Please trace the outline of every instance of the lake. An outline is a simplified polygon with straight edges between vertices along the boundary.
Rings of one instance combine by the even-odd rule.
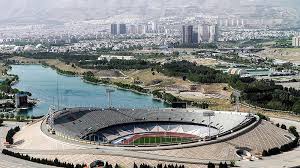
[[[44,67],[40,65],[11,65],[12,69],[8,72],[11,74],[15,74],[19,76],[19,82],[15,85],[13,87],[23,91],[27,91],[32,93],[32,98],[37,98],[40,102],[32,109],[22,112],[24,115],[35,116],[43,115],[47,113],[50,106],[54,105],[61,108],[66,107],[85,107],[89,106],[96,107],[108,107],[108,97],[106,93],[106,89],[113,89],[116,91],[111,94],[113,107],[134,108],[160,108],[167,107],[167,104],[152,98],[152,96],[140,94],[130,91],[115,88],[110,86],[89,84],[84,82],[80,77],[70,77],[58,74],[56,71],[48,67]]]

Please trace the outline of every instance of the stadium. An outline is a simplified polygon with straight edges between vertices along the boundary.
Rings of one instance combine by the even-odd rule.
[[[209,162],[217,165],[221,162],[229,164],[236,161],[251,160],[259,160],[267,150],[270,154],[275,151],[290,151],[294,147],[298,140],[294,135],[270,122],[262,119],[257,115],[248,113],[223,111],[213,111],[193,108],[181,109],[168,108],[160,109],[155,108],[143,109],[79,107],[75,108],[67,108],[60,110],[51,112],[43,118],[35,122],[25,125],[14,137],[15,144],[9,150],[20,153],[33,158],[38,158],[52,160],[57,159],[62,162],[80,164],[84,163],[88,165],[96,161],[103,161],[114,165],[117,164],[126,167],[133,167],[134,164],[146,164],[150,165],[165,164],[176,164],[191,168],[205,168]],[[283,152],[288,154],[291,152]]]
[[[196,109],[137,109],[99,108],[74,108],[70,109],[65,109],[51,114],[47,119],[47,125],[48,131],[59,136],[72,141],[89,144],[116,147],[114,146],[122,147],[129,150],[153,150],[166,149],[185,148],[206,145],[223,142],[236,138],[258,127],[266,124],[262,123],[258,116],[247,113],[212,111]],[[256,154],[273,147],[280,146],[291,143],[295,140],[294,136],[287,132],[282,132],[281,134],[271,135],[263,138],[272,139],[273,135],[276,139],[274,144],[270,143],[271,146],[262,147],[261,149],[256,151]],[[240,150],[247,152],[255,151],[254,149],[241,147]]]
[[[222,112],[217,112],[193,109],[192,110],[180,109],[122,109],[110,108],[106,109],[90,108],[75,108],[62,110],[51,115],[48,119],[49,130],[58,135],[71,139],[88,143],[116,146],[143,146],[154,147],[161,146],[170,146],[184,144],[189,144],[197,142],[206,142],[212,140],[216,140],[222,137],[229,136],[234,133],[250,126],[258,119],[254,116],[246,113]]]

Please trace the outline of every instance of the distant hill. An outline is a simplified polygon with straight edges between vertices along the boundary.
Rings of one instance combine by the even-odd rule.
[[[292,11],[298,11],[297,16],[299,15],[300,1],[298,0],[188,0],[190,1],[184,0],[0,0],[0,23],[32,22],[36,23],[43,22],[62,22],[74,20],[80,20],[99,19],[123,14],[134,15],[139,15],[147,17],[151,17],[164,16],[168,14],[169,9],[176,8],[178,12],[177,15],[183,15],[189,12],[183,9],[190,7],[193,7],[196,12],[201,12],[217,14],[223,14],[228,11],[239,14],[242,10],[244,15],[247,15],[247,10],[249,10],[249,6],[256,7],[256,6],[275,7],[281,7]]]

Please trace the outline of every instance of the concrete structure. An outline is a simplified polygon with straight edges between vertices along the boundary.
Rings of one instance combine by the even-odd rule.
[[[208,162],[217,163],[226,161],[228,164],[233,160],[237,161],[244,159],[235,152],[242,149],[247,150],[253,155],[259,155],[263,150],[267,150],[290,142],[294,137],[285,130],[279,128],[267,121],[257,120],[248,126],[237,130],[233,130],[227,137],[220,137],[216,140],[196,142],[192,144],[188,147],[184,144],[168,146],[148,147],[128,147],[96,145],[93,143],[83,143],[79,141],[74,141],[67,137],[61,137],[54,134],[50,134],[47,130],[46,120],[41,120],[22,127],[20,132],[15,135],[14,139],[16,143],[10,150],[38,158],[57,159],[64,162],[70,162],[75,164],[90,163],[96,160],[104,160],[114,165],[116,163],[124,167],[132,167],[133,163],[140,164],[145,163],[154,166],[158,163],[184,165],[189,168],[204,168]],[[284,152],[283,154],[274,156],[276,160],[272,161],[273,156],[264,158],[260,160],[252,162],[246,161],[242,163],[236,163],[242,167],[284,167],[281,165],[288,165],[285,167],[291,167],[299,165],[299,149],[295,151]],[[67,123],[70,127],[70,131],[76,130],[79,123],[83,125],[93,121],[87,120],[80,120],[86,117],[83,113],[74,111],[71,114],[65,111],[59,115],[73,117],[81,116],[80,118]],[[0,155],[0,159],[5,159],[1,162],[0,167],[17,167],[22,164],[28,165],[31,163],[16,159]],[[229,125],[231,122],[231,118],[242,118],[247,115],[244,113],[226,112],[214,112],[218,115],[218,113],[224,114],[224,118],[220,118],[220,122],[228,121]],[[153,111],[153,114],[147,112],[146,116],[151,117],[156,120],[157,115],[163,117],[166,110],[167,114],[173,112],[161,108],[161,112],[149,109],[149,112]],[[183,116],[184,120],[190,120],[186,115],[191,114],[190,117],[200,117],[194,113],[200,109],[187,109],[185,116]],[[115,119],[110,116],[102,115],[107,118],[99,120],[94,119],[98,124],[107,124],[106,120],[111,119]],[[8,131],[11,127],[5,123],[6,127],[0,127],[1,134],[1,140],[6,139],[2,130]],[[126,116],[126,111],[120,110],[112,113],[117,114],[127,120],[129,116]],[[212,117],[212,125],[216,124],[216,118]],[[31,165],[27,167],[41,167],[44,165]],[[130,115],[133,115],[135,111],[131,109]],[[268,164],[264,164],[264,160],[268,160]],[[138,111],[136,117],[140,115]],[[280,157],[285,155],[285,159]],[[245,119],[241,124],[247,121]]]
[[[193,27],[192,25],[184,26],[186,25],[182,26],[182,43],[185,44],[192,44],[193,42]]]
[[[241,76],[249,73],[244,69],[238,68],[229,68],[227,71],[228,74],[233,75],[237,75]]]
[[[175,135],[187,137],[195,137],[196,143],[200,139],[205,139],[210,138],[209,133],[210,131],[212,137],[215,136],[221,137],[227,135],[231,130],[235,129],[242,123],[250,122],[253,119],[245,113],[233,113],[229,115],[225,112],[216,112],[214,116],[209,119],[204,115],[211,111],[203,110],[171,109],[161,109],[163,110],[155,109],[150,110],[144,109],[116,109],[112,108],[108,109],[86,108],[76,108],[72,109],[69,109],[58,112],[53,117],[49,118],[49,123],[55,123],[49,126],[56,131],[55,132],[64,134],[64,136],[69,136],[79,140],[84,140],[91,139],[99,141],[101,143],[109,141],[109,142],[119,140],[122,138],[126,141],[126,137],[143,133],[171,133]]]
[[[140,34],[146,34],[147,32],[147,26],[145,25],[138,25],[137,28],[137,33]]]
[[[293,37],[292,40],[292,46],[296,47],[300,47],[300,36],[296,36],[298,37]]]
[[[119,24],[119,34],[123,35],[127,33],[127,31],[126,24]]]
[[[23,107],[28,105],[28,98],[27,94],[22,94],[18,93],[16,94],[15,95],[15,107],[18,108]]]
[[[122,35],[127,34],[127,29],[126,24],[117,24],[113,23],[115,24],[111,24],[111,35]]]
[[[209,43],[213,42],[217,40],[217,25],[216,25],[203,24],[198,26],[198,43],[204,42],[208,42]]]
[[[111,34],[113,35],[117,35],[118,33],[118,25],[116,24],[111,24]]]
[[[209,162],[218,163],[226,161],[228,163],[232,160],[238,160],[243,159],[236,154],[236,150],[244,149],[249,151],[253,155],[258,154],[265,150],[291,142],[293,136],[286,131],[277,127],[266,121],[257,120],[245,128],[234,130],[227,136],[217,138],[217,140],[195,142],[191,144],[181,144],[168,146],[146,147],[128,147],[104,145],[98,145],[93,142],[87,143],[83,143],[83,141],[77,141],[67,136],[63,137],[51,134],[47,130],[46,120],[25,126],[15,137],[16,142],[23,142],[18,144],[11,150],[29,155],[32,157],[53,159],[57,158],[62,161],[71,162],[75,164],[84,162],[88,164],[99,159],[107,161],[112,164],[118,163],[126,167],[132,167],[134,162],[138,164],[143,163],[147,163],[153,166],[159,162],[164,163],[184,164],[188,168],[202,168],[204,164]],[[88,117],[81,112],[75,112],[79,109],[73,109],[74,111],[70,113],[65,111],[57,116],[81,117],[73,121],[59,124],[60,121],[57,120],[57,126],[67,127],[70,124],[69,131],[73,131],[77,129],[79,125],[92,124],[92,121],[83,119]],[[118,120],[119,117],[112,118],[112,115],[118,115],[123,116],[124,121],[134,114],[134,110],[127,111],[121,110],[113,112],[111,115],[107,116],[106,111],[110,114],[108,109],[104,109],[96,114],[103,112],[105,119],[94,119],[98,125],[103,124],[110,124],[105,121],[109,119]],[[224,113],[224,119],[222,116],[220,122],[227,121],[230,125],[232,117],[237,118],[241,118],[248,115],[244,113],[226,112],[215,112],[217,116]],[[147,110],[154,113],[149,116],[148,112],[144,115],[155,119],[157,115],[167,117],[161,108],[160,112],[151,109]],[[195,109],[189,109],[183,113],[189,113],[182,117],[184,121],[190,120],[187,115],[198,117],[195,113]],[[212,126],[216,124],[216,118],[212,117]],[[138,110],[135,116],[138,117],[142,111]],[[166,110],[167,114],[174,112]],[[241,124],[247,122],[245,119]],[[199,113],[204,112],[200,110]],[[120,130],[123,134],[125,132]],[[181,117],[177,119],[181,120]]]
[[[130,60],[134,59],[134,56],[123,56],[109,55],[102,55],[96,60],[106,60],[110,61],[112,59],[126,60]]]

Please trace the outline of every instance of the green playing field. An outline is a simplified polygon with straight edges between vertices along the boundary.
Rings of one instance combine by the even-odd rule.
[[[135,141],[131,144],[137,145],[158,144],[163,144],[178,143],[182,143],[192,141],[190,138],[171,137],[141,137],[141,138],[134,140]]]

